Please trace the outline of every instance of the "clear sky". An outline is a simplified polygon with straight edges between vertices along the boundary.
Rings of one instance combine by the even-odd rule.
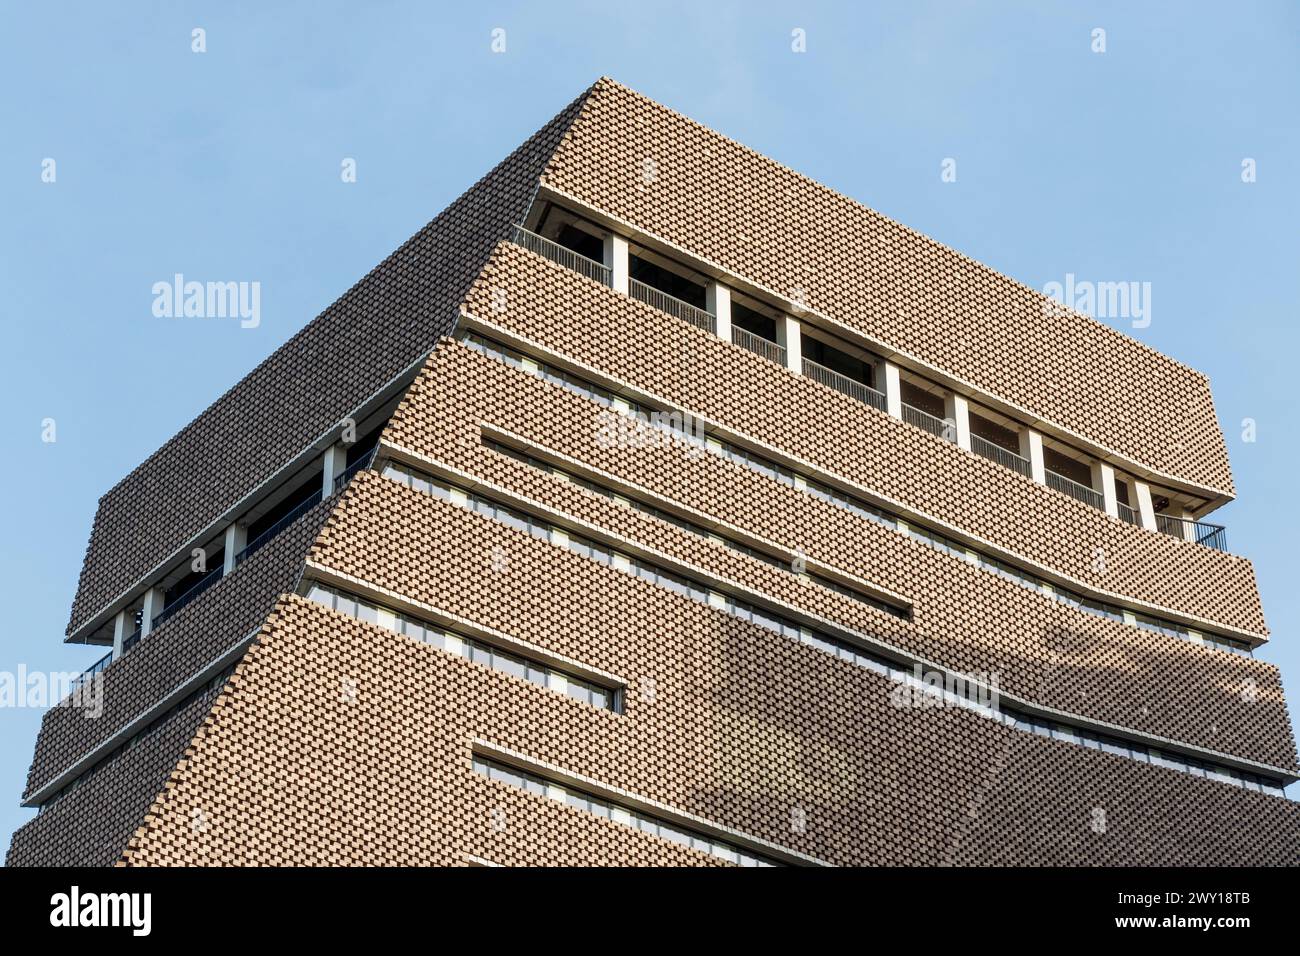
[[[0,644],[0,671],[84,669],[102,652],[61,643],[97,498],[600,75],[612,77],[1036,288],[1065,278],[1151,282],[1151,324],[1127,332],[1210,375],[1241,498],[1213,518],[1227,524],[1231,550],[1254,560],[1274,641],[1260,656],[1283,667],[1292,704],[1300,697],[1300,595],[1292,577],[1300,524],[1288,484],[1298,467],[1296,417],[1299,232],[1300,7],[1293,3],[1013,3],[505,2],[473,3],[318,3],[4,3],[0,31],[0,284],[2,430],[9,466],[0,471],[0,580],[8,624]],[[154,317],[152,285],[179,272],[193,278],[261,282],[261,325]],[[41,712],[0,707],[0,842],[31,813],[18,807]],[[356,160],[357,183],[341,182],[343,159]],[[191,52],[193,28],[206,30],[206,53]],[[957,182],[941,182],[941,163],[956,159]],[[1242,419],[1257,421],[1257,441],[1242,442]],[[1242,183],[1244,158],[1256,160],[1257,182]],[[806,30],[806,53],[791,51],[793,29]],[[505,29],[505,53],[492,52],[492,29]],[[56,442],[42,442],[42,420],[55,419]],[[1093,29],[1106,30],[1106,52],[1093,53]],[[43,160],[55,160],[56,182],[42,182]]]

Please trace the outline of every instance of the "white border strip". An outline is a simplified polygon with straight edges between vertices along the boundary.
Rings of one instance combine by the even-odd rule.
[[[304,585],[318,582],[327,586],[339,587],[389,606],[396,611],[431,622],[438,626],[454,631],[507,651],[513,650],[523,656],[571,674],[611,691],[626,692],[628,685],[626,680],[616,675],[456,615],[355,576],[338,571],[308,559],[305,565]]]
[[[493,441],[527,454],[593,482],[610,486],[629,499],[637,500],[705,528],[714,530],[721,536],[733,538],[745,545],[767,553],[771,557],[791,566],[798,559],[811,571],[859,591],[865,595],[899,607],[911,614],[915,602],[910,598],[803,554],[797,553],[782,545],[705,514],[656,492],[591,466],[488,422],[479,422],[480,432]]]
[[[608,784],[481,738],[471,740],[471,754],[500,762],[553,780],[562,785],[569,785],[610,801],[724,841],[789,864],[799,866],[830,867],[834,864],[728,827],[660,802]]]
[[[25,807],[37,807],[102,759],[108,753],[146,727],[157,717],[186,696],[198,685],[211,678],[244,653],[261,631],[260,623],[258,627],[193,673],[176,684],[154,704],[144,710],[87,753],[24,798],[21,805]]]

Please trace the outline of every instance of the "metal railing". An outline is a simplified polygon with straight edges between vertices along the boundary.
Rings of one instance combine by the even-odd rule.
[[[1127,523],[1140,526],[1140,517],[1137,511],[1125,503],[1116,501],[1118,516],[1122,521]]]
[[[123,640],[122,647],[122,653],[124,654],[135,646],[139,641],[142,635],[142,627],[137,626],[134,631]]]
[[[716,328],[716,319],[713,314],[638,280],[629,278],[629,296],[658,310],[674,316],[710,333],[714,333]]]
[[[95,675],[104,671],[113,662],[113,651],[111,650],[71,682],[68,696],[72,696],[83,686],[91,681]]]
[[[1070,496],[1077,500],[1101,510],[1105,508],[1103,495],[1092,488],[1050,470],[1046,470],[1045,477],[1047,486]]]
[[[975,454],[998,463],[1027,477],[1032,478],[1032,466],[1029,460],[977,435],[972,433],[970,437],[971,449]]]
[[[753,352],[777,364],[784,366],[786,362],[786,349],[780,345],[737,326],[733,325],[731,329],[731,337],[734,344]]]
[[[194,584],[170,603],[152,620],[151,629],[155,628],[182,609],[223,576],[224,567],[219,565],[194,582]]]
[[[333,479],[333,491],[337,492],[342,489],[355,474],[369,466],[379,446],[375,445]]]
[[[902,417],[904,421],[952,443],[956,443],[956,427],[954,421],[935,416],[923,410],[902,402]]]
[[[529,231],[517,224],[513,228],[513,242],[528,250],[607,286],[612,286],[612,270],[604,264],[588,258],[551,240]]]
[[[1162,533],[1223,552],[1227,552],[1226,528],[1222,526],[1160,514],[1155,514],[1157,529]]]
[[[819,364],[807,358],[803,358],[802,363],[803,374],[816,381],[882,411],[887,411],[886,396],[872,387]]]
[[[321,501],[320,496],[313,495],[306,498],[272,525],[260,534],[236,555],[235,562],[236,566],[244,561],[288,526]]]

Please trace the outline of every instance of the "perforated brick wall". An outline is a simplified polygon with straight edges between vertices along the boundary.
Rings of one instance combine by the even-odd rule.
[[[126,860],[136,865],[281,864],[460,864],[470,856],[505,865],[705,864],[712,859],[661,839],[480,777],[470,767],[473,741],[480,739],[835,864],[931,864],[1055,858],[1071,862],[1278,863],[1295,859],[1300,811],[1291,803],[1171,772],[1028,736],[960,710],[907,710],[890,707],[887,679],[790,642],[772,643],[750,624],[666,619],[607,592],[586,599],[620,607],[616,623],[599,633],[572,633],[562,646],[618,667],[632,682],[625,715],[611,714],[295,598],[284,603],[132,841]],[[995,768],[1007,775],[1042,774],[1042,787],[1028,806],[1022,789],[1004,792]],[[519,593],[547,618],[565,618],[564,610]],[[1033,831],[1011,843],[998,842],[1012,825]],[[1095,833],[1095,807],[1107,810],[1108,833]],[[640,681],[656,678],[655,700],[645,699]],[[509,573],[498,588],[513,590],[521,580]],[[190,823],[198,814],[211,825],[197,834]]]
[[[83,784],[14,832],[6,859],[6,866],[109,866],[119,859],[130,838],[215,700],[218,689],[213,689],[177,712],[136,745],[105,763]]]
[[[308,549],[332,507],[333,500],[312,508],[236,568],[232,574],[218,581],[102,673],[104,712],[91,720],[79,708],[53,707],[44,715],[24,795],[28,795],[91,751],[261,625],[280,593],[296,588]]]
[[[508,243],[502,243],[471,292],[466,308],[474,315],[780,449],[1072,577],[1116,592],[1257,633],[1267,633],[1249,560],[1120,522],[1094,508],[877,410]],[[1098,573],[1097,554],[1104,555],[1104,572]]]
[[[1046,296],[805,177],[609,79],[599,81],[542,176],[544,183],[707,261],[872,336],[1006,400],[1158,470],[1231,494],[1234,485],[1206,377],[1107,325],[1077,313],[1045,315]]]
[[[95,518],[68,627],[70,633],[237,502],[431,348],[454,319],[455,308],[493,246],[525,212],[541,170],[578,107],[575,101],[102,497]]]

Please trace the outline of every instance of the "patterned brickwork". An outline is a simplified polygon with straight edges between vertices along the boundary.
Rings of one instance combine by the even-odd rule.
[[[1267,632],[1250,561],[1111,519],[1105,513],[805,378],[508,243],[502,244],[473,290],[466,307],[474,315],[755,438],[1073,578],[1118,593],[1259,634]],[[772,515],[763,497],[748,499],[752,507]]]
[[[1206,377],[1108,326],[1080,314],[1044,315],[1045,296],[865,207],[606,78],[597,85],[542,177],[544,183],[703,259],[858,330],[1152,468],[1231,495],[1233,488],[1229,464]]]
[[[6,861],[6,866],[109,866],[119,859],[128,841],[217,697],[218,689],[212,689],[182,708],[130,749],[119,754],[98,769],[89,780],[14,832]]]
[[[102,499],[69,628],[76,628],[399,371],[433,350],[383,437],[485,486],[534,501],[658,556],[965,673],[995,676],[1003,690],[1052,708],[1280,767],[1298,763],[1277,668],[1083,613],[718,456],[664,443],[635,447],[602,443],[599,405],[446,339],[459,306],[492,323],[1091,587],[1266,635],[1251,563],[1124,524],[502,241],[540,181],[858,329],[1152,468],[1230,495],[1231,476],[1205,378],[1090,319],[1042,315],[1042,296],[603,79]],[[832,864],[1266,865],[1297,862],[1300,808],[1286,800],[1019,731],[957,707],[914,707],[880,674],[375,474],[361,471],[341,495],[319,506],[106,671],[105,716],[94,722],[63,708],[46,715],[28,782],[29,794],[95,748],[243,636],[259,635],[221,692],[208,685],[14,834],[8,864],[717,865],[719,859],[481,776],[471,766],[477,740],[639,798]],[[596,707],[292,596],[307,557],[322,568],[420,602],[627,682],[622,713]],[[495,427],[911,601],[909,621],[502,455],[483,444]]]
[[[601,633],[573,633],[565,643],[622,666],[631,686],[626,714],[610,714],[294,598],[284,601],[131,842],[126,861],[138,865],[281,864],[460,864],[469,856],[509,865],[685,865],[715,861],[660,839],[479,777],[469,768],[473,740],[486,741],[835,864],[926,864],[1004,860],[1039,863],[1046,853],[1069,862],[1278,863],[1293,861],[1300,834],[1300,809],[1288,802],[1109,757],[1018,733],[958,709],[908,710],[891,707],[888,680],[791,642],[772,643],[750,625],[720,621],[711,629],[621,603],[617,621]],[[1028,824],[1051,834],[1048,851],[1026,836],[1004,844],[997,819],[1029,802]],[[1031,804],[1023,791],[1002,792],[994,768],[1042,776]],[[520,593],[536,607],[534,617],[568,619],[569,609]],[[1110,840],[1092,830],[1097,806],[1109,808]],[[654,700],[641,693],[642,677],[656,680]],[[195,833],[196,812],[211,825]]]
[[[25,793],[31,793],[111,736],[168,693],[260,626],[280,593],[294,590],[300,577],[304,558],[333,503],[325,502],[313,508],[252,555],[231,574],[216,583],[102,673],[104,706],[103,714],[90,720],[78,708],[56,707],[49,710],[43,718]]]
[[[977,815],[957,829],[943,861],[959,865],[1112,866],[1294,866],[1300,863],[1300,806],[1282,799],[1266,806],[1244,792],[1210,793],[1208,780],[1170,780],[1167,787],[1150,780],[1153,769],[1167,776],[1167,771],[1039,737],[1016,735],[988,772],[975,804]]]
[[[511,480],[523,493],[746,586],[966,673],[996,673],[1002,689],[1063,710],[1275,765],[1295,766],[1295,753],[1277,669],[1263,662],[1239,658],[1081,614],[862,521],[849,546],[823,553],[818,535],[806,553],[874,581],[888,568],[887,584],[916,599],[917,615],[911,624],[794,578],[765,564],[562,484],[515,471]],[[547,639],[566,643],[568,628],[595,629],[626,604],[652,603],[665,619],[696,620],[704,630],[724,614],[421,493],[371,473],[357,480],[327,525],[311,557],[315,562],[509,633],[537,614],[537,602],[568,603],[571,619]],[[527,576],[537,594],[525,602],[497,589],[502,577],[490,572],[497,552],[510,553],[510,570]],[[802,515],[792,507],[784,513],[790,526]],[[594,665],[618,673],[618,663],[593,661]],[[504,461],[492,471],[504,478],[511,473]],[[562,652],[579,658],[577,645]]]
[[[390,380],[428,351],[453,320],[455,308],[494,244],[526,210],[540,171],[579,105],[576,101],[352,288],[106,494],[100,500],[69,624],[70,633],[214,520]]]

